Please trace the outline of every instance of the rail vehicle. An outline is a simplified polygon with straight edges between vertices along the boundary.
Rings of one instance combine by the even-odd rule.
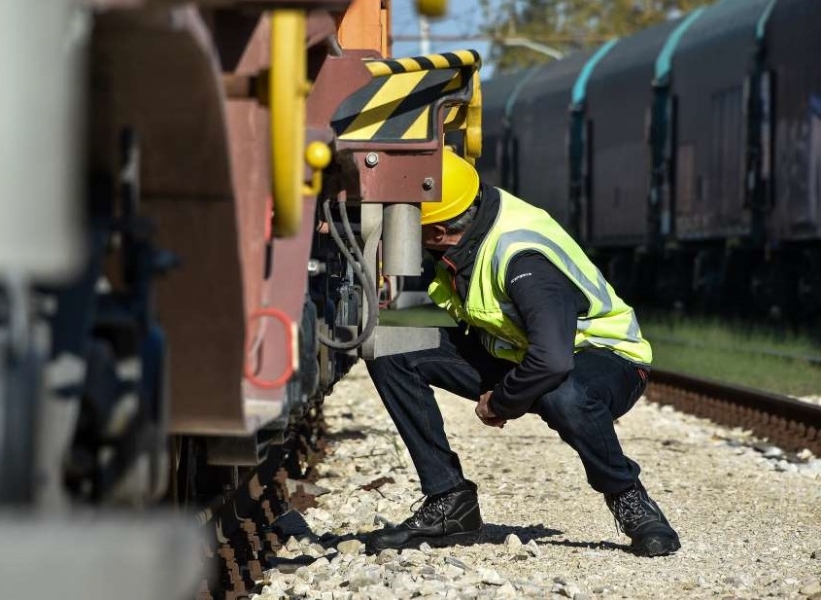
[[[583,245],[611,282],[631,303],[733,316],[776,317],[797,324],[817,322],[821,306],[821,68],[814,58],[821,50],[821,4],[815,0],[724,0],[590,51],[573,54],[559,61],[495,77],[484,85],[484,118],[485,152],[477,163],[483,177],[550,211]]]
[[[197,512],[219,545],[242,528],[242,502],[273,490],[267,510],[297,502],[320,446],[322,400],[356,360],[438,343],[436,329],[381,325],[379,316],[395,304],[398,278],[419,276],[422,262],[418,203],[440,199],[444,134],[457,135],[470,161],[481,155],[480,57],[472,50],[404,59],[390,59],[390,2],[386,0],[37,0],[0,4],[0,46],[6,58],[0,67],[0,205],[0,502],[31,515],[64,515],[62,525],[44,529],[78,539],[78,551],[58,559],[73,575],[57,583],[63,598],[99,575],[107,545],[90,540],[72,515],[79,506],[136,508],[167,504]],[[156,591],[146,583],[179,567],[181,541],[140,523],[113,527],[111,536],[138,550],[120,567],[130,573],[152,573],[138,590],[117,586],[122,598],[170,598],[168,586]],[[31,583],[31,570],[4,573],[0,593],[21,580]],[[43,550],[15,539],[15,557]],[[81,587],[76,597],[90,599],[110,594]],[[442,11],[442,2],[421,2],[425,10]]]

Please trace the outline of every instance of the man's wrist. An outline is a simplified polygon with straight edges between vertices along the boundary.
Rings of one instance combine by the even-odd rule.
[[[498,393],[498,387],[491,396],[488,402],[487,406],[490,411],[496,416],[500,416],[500,411],[504,412],[503,404],[500,400]]]

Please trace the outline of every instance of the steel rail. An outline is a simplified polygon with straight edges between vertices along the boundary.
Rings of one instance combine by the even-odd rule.
[[[647,395],[650,400],[663,404],[669,404],[685,412],[708,418],[724,425],[748,428],[757,436],[765,438],[789,450],[808,448],[817,455],[821,454],[821,407],[785,396],[745,387],[660,369],[653,369]]]

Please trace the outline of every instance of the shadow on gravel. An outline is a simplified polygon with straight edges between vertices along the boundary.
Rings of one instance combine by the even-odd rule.
[[[614,550],[629,551],[631,546],[602,541],[597,542],[579,541],[564,539],[549,539],[558,536],[563,536],[563,531],[546,527],[542,524],[526,526],[517,526],[494,524],[485,524],[481,540],[476,543],[497,544],[504,544],[508,535],[515,534],[525,544],[532,540],[542,546],[557,546],[595,550]]]
[[[336,442],[348,440],[360,440],[365,439],[368,437],[366,433],[360,429],[341,429],[337,431],[326,433],[326,438],[327,440]]]
[[[503,544],[508,535],[514,534],[525,544],[534,539],[538,543],[543,542],[547,538],[554,537],[558,535],[562,535],[562,531],[545,527],[543,524],[524,526],[493,524],[485,524],[483,530],[480,543],[497,544]]]
[[[524,545],[532,540],[542,547],[548,545],[597,550],[629,550],[628,546],[621,545],[610,542],[595,542],[573,541],[565,539],[551,539],[564,535],[563,531],[547,527],[543,524],[530,525],[524,526],[486,523],[478,540],[463,545],[481,545],[486,544],[503,545],[509,535],[516,535]],[[350,533],[341,535],[327,533],[319,537],[312,532],[300,514],[294,510],[278,520],[274,530],[283,541],[291,537],[307,538],[313,543],[327,550],[336,550],[340,543],[355,540],[365,544],[367,534]],[[288,558],[268,555],[262,561],[265,569],[275,568],[282,573],[292,573],[300,567],[309,565],[317,559],[311,556],[305,555]],[[325,555],[328,560],[333,559],[340,551]],[[355,548],[346,551],[358,552]]]
[[[573,541],[564,539],[566,540],[549,540],[543,543],[545,545],[549,545],[597,550],[618,550],[630,552],[630,546],[626,545],[609,542],[593,542]]]
[[[563,533],[559,530],[548,528],[541,524],[528,526],[522,526],[491,524],[485,523],[480,538],[475,542],[465,545],[492,544],[503,544],[508,535],[515,534],[525,544],[533,539],[538,543],[560,543],[546,541],[547,538],[554,537]],[[341,542],[355,539],[364,543],[368,534],[358,534],[351,533],[342,535],[326,535],[316,541],[325,548],[334,548]]]

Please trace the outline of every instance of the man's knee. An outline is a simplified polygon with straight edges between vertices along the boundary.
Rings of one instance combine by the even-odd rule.
[[[585,418],[585,408],[587,401],[584,390],[570,378],[561,386],[552,392],[541,397],[538,402],[538,411],[541,417],[551,428],[558,429],[574,428],[584,424]]]
[[[387,375],[394,375],[400,372],[406,372],[411,367],[407,357],[407,353],[401,353],[377,357],[377,358],[365,361],[369,373],[374,380],[378,379]]]

